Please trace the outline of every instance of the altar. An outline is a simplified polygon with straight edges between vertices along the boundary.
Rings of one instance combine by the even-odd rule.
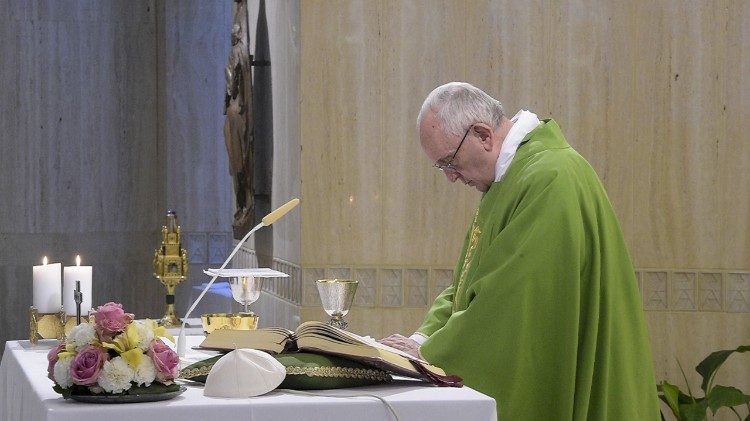
[[[200,384],[185,382],[186,392],[172,399],[160,402],[120,404],[94,404],[65,400],[52,389],[53,382],[47,378],[47,354],[54,341],[43,341],[37,346],[33,346],[27,341],[10,341],[6,343],[0,367],[0,421],[22,420],[71,421],[94,419],[113,421],[131,421],[135,419],[207,420],[214,419],[262,421],[279,420],[350,420],[355,418],[359,421],[394,420],[454,420],[497,421],[495,400],[465,386],[461,388],[436,387],[424,382],[396,378],[391,384],[355,388],[304,392],[277,390],[258,397],[242,399],[211,398],[203,396],[203,388]],[[188,337],[190,345],[199,343],[201,337]]]

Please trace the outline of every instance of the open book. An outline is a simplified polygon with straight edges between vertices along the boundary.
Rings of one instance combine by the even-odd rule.
[[[461,386],[461,379],[455,376],[448,376],[442,369],[397,349],[382,344],[370,338],[362,337],[317,321],[308,321],[300,325],[295,332],[280,328],[268,328],[253,330],[215,330],[201,343],[200,348],[218,350],[229,350],[241,348],[251,348],[277,354],[300,351],[335,355],[365,363],[396,374],[424,380],[442,386]]]

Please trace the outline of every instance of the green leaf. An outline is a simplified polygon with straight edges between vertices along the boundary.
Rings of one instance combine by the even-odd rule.
[[[660,398],[669,406],[675,416],[679,419],[680,418],[679,401],[678,403],[680,391],[678,387],[667,382],[663,381],[661,384],[657,385],[658,392],[661,392]]]
[[[53,390],[58,393],[62,395],[64,399],[68,399],[70,398],[71,390],[68,388],[63,388],[59,385],[56,382],[53,387]]]
[[[706,404],[705,400],[701,400],[701,401],[694,403],[680,405],[680,411],[681,415],[678,419],[681,421],[704,421],[706,418]]]
[[[721,366],[732,353],[736,352],[740,353],[750,351],[750,345],[744,345],[732,350],[722,350],[713,352],[696,366],[696,370],[703,378],[701,386],[705,394],[708,394],[708,388],[711,380],[720,366]]]
[[[161,383],[157,382],[153,382],[150,386],[146,387],[139,386],[133,385],[126,393],[131,395],[152,394],[159,394],[176,391],[180,388],[179,384],[173,383],[170,385],[165,385]]]
[[[679,368],[685,382],[686,386],[688,390],[688,395],[692,398],[693,396],[691,388],[690,390],[690,385],[681,363],[676,359]],[[694,399],[690,400],[694,402]]]
[[[708,405],[714,415],[718,409],[722,407],[732,407],[750,402],[750,396],[746,395],[737,388],[719,385],[717,385],[712,388],[707,397]]]

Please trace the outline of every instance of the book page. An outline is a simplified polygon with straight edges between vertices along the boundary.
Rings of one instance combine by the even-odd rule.
[[[300,325],[297,331],[299,335],[303,335],[307,332],[314,332],[315,334],[325,336],[337,341],[353,344],[364,344],[380,350],[396,354],[404,358],[420,362],[424,365],[429,365],[428,362],[398,349],[385,345],[368,336],[364,337],[351,332],[332,327],[321,322],[313,321],[307,322]]]
[[[405,358],[418,361],[424,364],[429,364],[428,362],[398,349],[389,346],[381,343],[369,336],[360,336],[350,332],[343,332],[346,334],[350,335],[354,337],[358,340],[366,344],[382,350],[388,351],[399,355]]]
[[[250,348],[279,353],[283,351],[285,347],[285,343],[290,339],[292,333],[287,330],[279,328],[266,328],[268,329],[246,330],[238,330],[222,329],[216,330],[209,334],[200,345],[200,348],[220,350],[229,350],[241,348]]]

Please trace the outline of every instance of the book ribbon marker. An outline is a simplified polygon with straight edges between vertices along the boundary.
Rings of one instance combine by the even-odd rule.
[[[418,361],[410,359],[411,364],[415,367],[416,370],[420,373],[432,383],[438,386],[443,387],[463,387],[462,378],[454,375],[450,375],[442,376],[428,370]]]

